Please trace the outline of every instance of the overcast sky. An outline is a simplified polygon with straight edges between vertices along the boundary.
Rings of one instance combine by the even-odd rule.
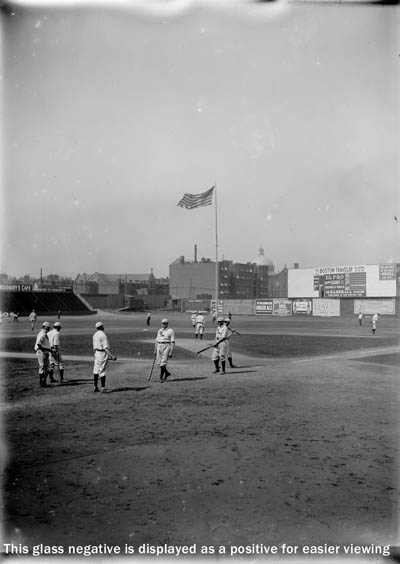
[[[177,10],[153,12],[138,9],[112,8],[113,3],[94,7],[19,6],[3,14],[4,162],[2,270],[14,275],[59,273],[74,276],[81,272],[146,273],[153,267],[155,276],[168,276],[168,265],[181,255],[193,260],[195,243],[200,257],[215,259],[215,205],[190,211],[176,206],[184,192],[198,194],[217,184],[219,257],[243,263],[254,259],[261,244],[278,269],[299,262],[302,267],[400,262],[399,243],[400,215],[399,196],[400,52],[398,8],[389,6],[295,5],[271,10],[269,5],[222,3],[218,10],[202,2]]]

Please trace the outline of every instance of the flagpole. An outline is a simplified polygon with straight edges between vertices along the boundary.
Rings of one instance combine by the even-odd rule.
[[[215,230],[216,260],[215,282],[215,286],[216,314],[218,318],[218,302],[219,278],[218,274],[219,274],[218,251],[218,227],[217,216],[218,218],[217,209],[217,187],[216,182],[214,186],[215,200]]]

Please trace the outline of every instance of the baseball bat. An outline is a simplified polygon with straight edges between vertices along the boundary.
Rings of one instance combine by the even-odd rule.
[[[156,358],[156,356],[154,356],[154,357],[151,369],[148,377],[148,381],[150,381],[152,376],[152,373],[153,371]]]
[[[216,343],[212,345],[210,345],[204,348],[199,351],[197,351],[197,354],[199,354],[209,349],[216,347],[222,342],[228,339],[226,338],[228,337],[224,337]]]

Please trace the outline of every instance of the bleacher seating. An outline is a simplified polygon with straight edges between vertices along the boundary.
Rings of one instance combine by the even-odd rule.
[[[38,315],[47,314],[57,315],[59,310],[65,315],[86,315],[95,313],[95,310],[91,309],[78,295],[72,292],[62,292],[58,291],[50,292],[33,291],[29,292],[7,291],[0,291],[0,309],[4,312],[18,312],[21,316],[29,315],[33,308]]]

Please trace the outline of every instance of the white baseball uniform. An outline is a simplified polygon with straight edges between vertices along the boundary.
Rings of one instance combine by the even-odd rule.
[[[109,360],[109,355],[106,350],[110,348],[108,338],[103,330],[98,330],[94,333],[93,337],[94,363],[93,374],[97,374],[101,377],[106,377],[106,371]]]

